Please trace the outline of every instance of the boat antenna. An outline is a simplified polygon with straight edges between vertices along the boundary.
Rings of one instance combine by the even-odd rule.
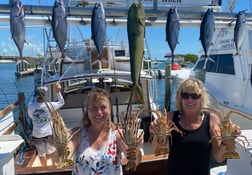
[[[114,80],[115,90],[116,92],[118,87],[117,86],[116,69],[115,66],[115,61],[114,54],[112,54],[113,58],[113,72]],[[116,112],[116,117],[118,124],[120,122],[119,115],[119,108],[118,97],[117,94],[115,98]],[[116,37],[118,34],[118,29],[117,32]],[[112,46],[113,44],[113,40],[111,44]],[[122,44],[121,42],[121,46],[122,48]]]

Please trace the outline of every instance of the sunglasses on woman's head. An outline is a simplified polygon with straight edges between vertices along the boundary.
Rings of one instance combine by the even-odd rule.
[[[193,99],[199,99],[201,96],[201,94],[193,93],[189,94],[191,93],[188,93],[184,92],[186,93],[181,93],[182,100],[183,99],[189,99],[191,97]]]

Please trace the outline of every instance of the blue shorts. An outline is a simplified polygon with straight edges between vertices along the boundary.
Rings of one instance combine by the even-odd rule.
[[[50,136],[48,136],[41,138],[32,137],[32,141],[38,152],[38,156],[41,157],[43,157],[50,154],[54,153],[56,150],[53,137],[51,134]]]

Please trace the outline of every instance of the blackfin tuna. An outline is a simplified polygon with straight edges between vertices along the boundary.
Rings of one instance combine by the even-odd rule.
[[[213,39],[215,28],[215,21],[214,16],[213,9],[208,8],[208,9],[205,13],[201,22],[200,29],[200,38],[201,42],[205,55],[201,57],[201,59],[205,59],[205,61],[203,69],[206,69],[206,64],[208,60],[214,62],[214,61],[208,54],[210,47],[211,46],[213,45]]]
[[[131,77],[131,78],[133,82],[133,87],[131,92],[130,101],[131,104],[133,97],[135,97],[139,96],[139,100],[143,102],[143,94],[141,86],[139,85],[140,71],[141,71],[144,52],[144,47],[145,27],[145,11],[143,6],[141,3],[133,2],[128,11],[127,24],[127,30],[129,47],[130,57]]]
[[[237,15],[236,24],[235,23],[234,34],[234,41],[236,49],[236,53],[237,55],[239,54],[239,50],[241,45],[244,38],[246,22],[246,15],[245,11],[247,10],[242,10],[244,11],[240,11]]]
[[[55,0],[52,13],[52,29],[54,38],[62,54],[62,58],[65,58],[64,49],[67,39],[67,16],[65,12],[64,0]]]
[[[101,60],[103,48],[105,42],[106,36],[106,24],[105,11],[101,2],[99,3],[95,3],[95,4],[92,11],[91,26],[91,38],[93,39],[95,46],[97,50],[99,59]]]
[[[166,41],[167,41],[171,51],[172,55],[172,65],[173,63],[174,55],[174,51],[176,47],[176,46],[179,42],[178,41],[180,28],[179,17],[177,10],[177,8],[170,8],[169,12],[167,13],[166,30]]]
[[[19,55],[22,60],[23,56],[23,50],[25,39],[25,15],[23,6],[21,0],[15,0],[11,6],[10,13],[10,26],[11,36],[14,41],[19,52]]]

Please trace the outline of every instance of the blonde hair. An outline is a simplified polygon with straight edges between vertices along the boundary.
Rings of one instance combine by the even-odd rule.
[[[197,94],[201,94],[201,108],[208,107],[209,103],[209,96],[202,81],[198,79],[194,78],[189,78],[181,82],[176,92],[175,101],[175,109],[181,111],[183,110],[182,106],[181,93],[187,92],[189,91],[193,92]]]
[[[88,109],[89,105],[98,100],[107,100],[109,103],[109,107],[111,107],[109,96],[110,98],[110,96],[108,91],[104,89],[98,88],[94,87],[96,88],[92,88],[88,93],[87,98],[87,102],[85,114],[84,114],[82,122],[84,127],[88,128],[91,124],[90,120],[88,116]],[[111,117],[109,117],[108,122],[108,130],[111,126]]]

